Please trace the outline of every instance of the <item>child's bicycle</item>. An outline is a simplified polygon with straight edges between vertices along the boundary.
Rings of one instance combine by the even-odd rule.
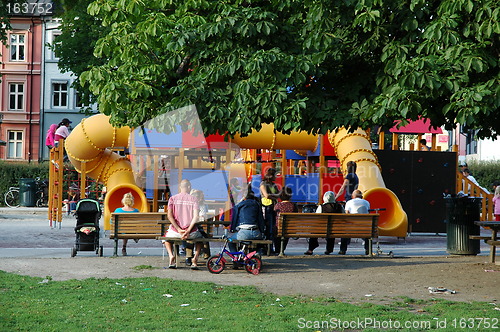
[[[224,269],[226,264],[225,254],[231,258],[232,262],[238,266],[244,266],[246,271],[251,274],[257,275],[260,271],[262,266],[262,262],[259,256],[256,255],[256,251],[253,251],[247,254],[246,253],[246,247],[250,245],[252,241],[239,241],[243,246],[241,251],[234,252],[230,252],[227,248],[229,242],[232,241],[230,238],[224,236],[225,240],[220,253],[216,255],[212,255],[207,262],[207,269],[212,273],[217,274],[221,273]]]

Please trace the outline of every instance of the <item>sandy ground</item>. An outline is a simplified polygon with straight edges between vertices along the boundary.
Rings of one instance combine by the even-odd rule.
[[[243,270],[233,270],[228,268],[218,275],[209,273],[204,267],[198,271],[193,271],[181,264],[177,270],[166,269],[168,259],[163,260],[161,254],[154,256],[136,255],[124,257],[97,257],[92,253],[85,253],[73,258],[69,257],[70,248],[76,240],[71,226],[58,230],[53,230],[45,224],[40,224],[42,217],[31,215],[5,215],[0,212],[0,252],[5,248],[34,248],[32,257],[1,257],[0,262],[0,270],[23,275],[43,277],[50,276],[55,280],[94,278],[122,278],[152,276],[182,280],[212,282],[224,285],[253,285],[262,291],[274,293],[278,295],[324,296],[355,303],[367,301],[381,303],[407,296],[414,299],[424,299],[441,298],[458,301],[475,301],[500,302],[500,293],[497,288],[500,283],[500,266],[488,263],[488,256],[474,256],[452,255],[421,257],[415,256],[383,256],[370,258],[358,255],[330,256],[321,255],[305,256],[299,254],[283,257],[263,256],[263,272],[256,276],[248,274]],[[56,248],[66,248],[68,254],[66,258],[37,258],[37,248]],[[455,294],[443,293],[433,294],[429,292],[428,287],[440,287],[455,291]],[[102,243],[106,246],[109,253],[112,241],[103,239]],[[139,266],[151,266],[147,269],[134,269]],[[147,245],[147,241],[142,241],[138,244]]]

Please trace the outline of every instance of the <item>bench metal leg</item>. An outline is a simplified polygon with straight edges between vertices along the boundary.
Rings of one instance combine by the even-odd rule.
[[[373,251],[372,246],[373,242],[372,238],[369,238],[368,240],[369,244],[368,253],[371,258],[373,254]]]
[[[491,245],[490,248],[490,261],[491,263],[495,263],[496,247],[495,245]],[[491,239],[496,242],[497,232],[496,230],[492,230],[492,235]]]
[[[283,236],[281,239],[281,243],[279,256],[284,256],[284,249],[285,239]]]
[[[116,256],[114,257],[118,256],[118,243],[119,239],[115,237],[114,252],[113,256]]]
[[[173,243],[173,252],[175,259],[175,264],[177,268],[178,266],[178,260],[180,259],[179,256],[179,244],[175,243]]]

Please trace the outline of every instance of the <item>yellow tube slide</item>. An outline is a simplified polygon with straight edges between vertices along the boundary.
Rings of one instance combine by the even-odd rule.
[[[130,127],[115,128],[109,122],[109,117],[103,114],[98,114],[82,120],[73,130],[65,141],[65,146],[69,159],[77,171],[81,173],[84,167],[86,175],[105,185],[107,189],[104,205],[104,230],[110,230],[110,214],[117,208],[122,206],[121,201],[124,194],[128,192],[133,193],[136,208],[142,212],[148,212],[147,200],[142,190],[136,184],[130,161],[109,149],[116,147],[128,147]]]
[[[231,142],[237,144],[240,148],[278,150],[278,149],[293,150],[309,150],[313,151],[316,150],[318,140],[318,136],[310,134],[304,131],[296,132],[292,132],[291,134],[287,135],[277,132],[275,132],[273,124],[263,124],[261,130],[257,132],[254,129],[248,136],[244,137],[237,135],[233,138]]]
[[[391,191],[387,189],[381,175],[377,158],[371,147],[370,140],[366,133],[360,129],[350,133],[344,127],[335,132],[331,132],[329,138],[330,142],[334,147],[341,164],[343,172],[346,173],[347,167],[347,162],[352,161],[357,163],[357,173],[359,180],[359,188],[363,193],[365,199],[369,201],[372,208],[385,208],[385,211],[380,211],[379,225],[379,235],[405,237],[407,233],[408,223],[407,215],[403,209],[397,196]]]

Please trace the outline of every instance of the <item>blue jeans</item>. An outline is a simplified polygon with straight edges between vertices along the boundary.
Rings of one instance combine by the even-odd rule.
[[[259,229],[252,230],[244,229],[240,229],[237,233],[231,236],[230,238],[234,240],[254,240],[261,239],[264,237],[263,236]],[[237,250],[236,244],[232,242],[229,242],[229,250],[232,252],[236,252]]]

